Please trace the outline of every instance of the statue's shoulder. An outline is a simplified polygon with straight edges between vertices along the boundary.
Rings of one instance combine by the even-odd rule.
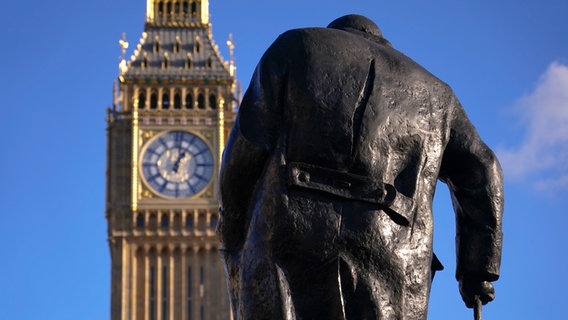
[[[328,62],[332,56],[337,62],[336,66],[339,70],[341,64],[352,66],[357,65],[358,60],[368,71],[368,59],[373,58],[376,62],[377,71],[394,79],[399,79],[408,82],[412,81],[425,83],[435,86],[436,91],[451,91],[450,87],[416,62],[390,45],[381,42],[378,37],[365,35],[359,32],[353,32],[337,29],[312,27],[314,28],[301,28],[288,30],[280,35],[272,44],[263,57],[262,62],[273,62],[281,68],[292,67],[296,68],[307,63],[317,63],[321,61]]]
[[[278,36],[265,52],[261,59],[260,64],[265,64],[273,62],[278,62],[283,68],[287,61],[291,61],[292,64],[296,64],[301,61],[309,54],[319,50],[324,43],[333,43],[332,39],[335,32],[326,28],[300,28],[286,31]]]
[[[320,43],[325,41],[331,37],[337,36],[337,30],[333,30],[326,28],[318,28],[314,27],[312,28],[305,28],[293,29],[286,31],[280,35],[274,42],[272,46],[284,47],[288,47],[292,45],[296,46],[300,44],[311,44]]]
[[[336,43],[340,43],[346,40],[365,41],[365,39],[352,33],[341,30],[329,28],[313,27],[308,28],[301,28],[288,30],[280,35],[275,42],[285,44],[291,42],[306,41],[310,41],[310,43],[323,43],[332,40]]]
[[[265,54],[269,57],[277,57],[286,60],[296,60],[310,56],[317,56],[331,53],[338,54],[345,51],[359,51],[357,50],[367,51],[372,47],[379,44],[370,41],[360,36],[346,31],[328,28],[320,28],[315,27],[311,28],[302,28],[289,30],[281,34],[272,44]]]

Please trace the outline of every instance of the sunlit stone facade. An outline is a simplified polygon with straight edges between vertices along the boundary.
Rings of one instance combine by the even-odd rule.
[[[145,29],[130,59],[122,58],[119,67],[119,75],[114,92],[114,103],[107,113],[107,189],[106,212],[111,260],[111,320],[172,320],[231,319],[229,303],[215,229],[218,220],[217,175],[223,146],[234,121],[238,97],[233,57],[225,62],[212,38],[208,1],[147,0],[147,9]],[[123,48],[123,57],[129,45],[124,38],[120,43]],[[229,39],[228,44],[232,54],[232,43]]]

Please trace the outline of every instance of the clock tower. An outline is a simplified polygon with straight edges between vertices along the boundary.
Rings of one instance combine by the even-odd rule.
[[[111,260],[111,320],[177,320],[228,319],[232,318],[222,265],[218,253],[218,239],[214,233],[218,219],[217,175],[223,146],[234,121],[238,97],[231,40],[227,41],[232,56],[228,62],[222,58],[212,38],[208,0],[147,0],[147,10],[144,31],[130,59],[124,58],[128,44],[124,38],[120,42],[123,52],[119,66],[119,76],[115,86],[113,107],[107,111],[108,134],[107,165],[107,192],[106,213]]]

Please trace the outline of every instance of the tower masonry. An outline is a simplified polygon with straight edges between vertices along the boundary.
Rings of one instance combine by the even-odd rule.
[[[124,36],[120,43],[123,53],[119,66],[119,75],[115,85],[113,106],[107,110],[107,186],[106,213],[111,260],[111,320],[180,320],[232,319],[224,275],[218,252],[218,241],[215,231],[218,220],[217,176],[223,147],[234,122],[238,100],[232,40],[227,41],[231,55],[229,60],[223,59],[212,37],[208,0],[148,0],[144,31],[131,57],[125,58],[128,45]]]

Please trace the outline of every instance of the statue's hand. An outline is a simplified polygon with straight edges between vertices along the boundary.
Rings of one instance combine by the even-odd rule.
[[[465,277],[459,281],[459,287],[462,298],[468,308],[473,308],[475,304],[475,299],[480,299],[483,305],[484,305],[491,301],[495,298],[495,293],[494,286],[490,282],[481,280],[477,278],[471,278]]]

